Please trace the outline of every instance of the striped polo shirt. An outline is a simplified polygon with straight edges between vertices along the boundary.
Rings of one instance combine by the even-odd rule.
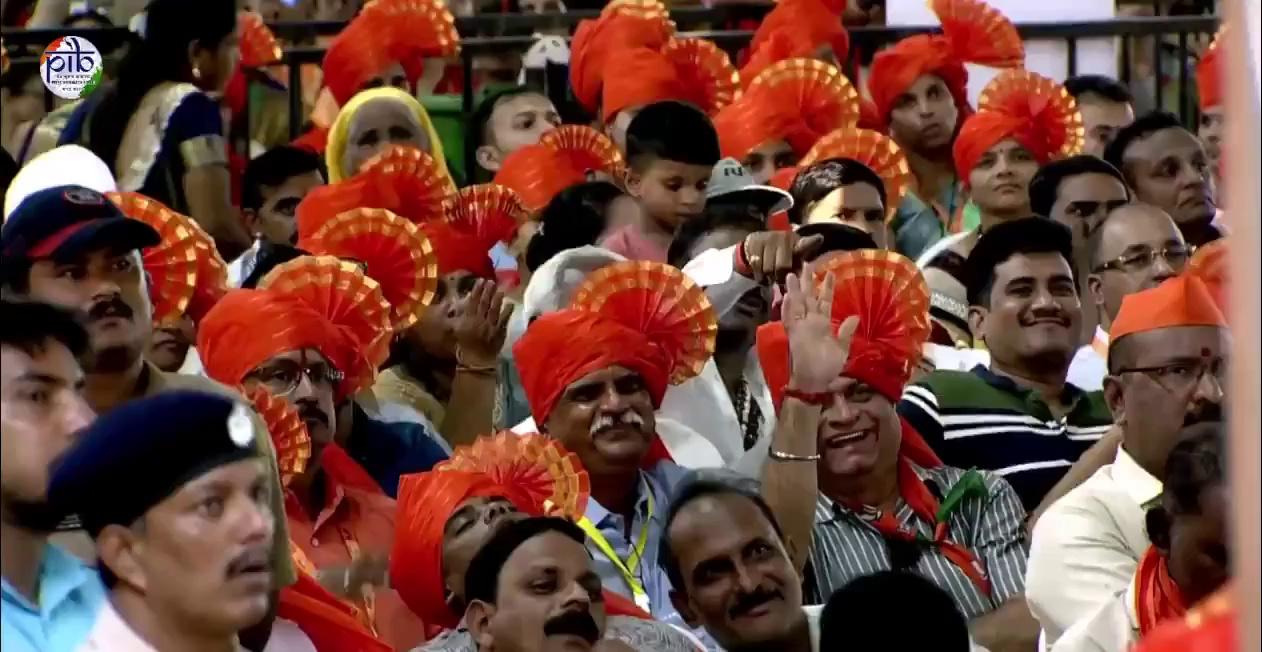
[[[1065,385],[1065,402],[1073,407],[1063,417],[1057,418],[1036,392],[1020,387],[1013,381],[979,365],[968,371],[935,371],[906,389],[898,407],[899,413],[922,434],[929,445],[947,465],[993,471],[1007,480],[1017,492],[1027,512],[1032,512],[1080,455],[1108,431],[1113,421],[1101,391],[1086,392],[1070,384]]]
[[[949,517],[949,540],[968,548],[980,563],[992,587],[988,596],[932,543],[918,543],[919,559],[906,569],[927,579],[952,596],[961,613],[969,620],[990,612],[1024,591],[1026,562],[1024,512],[1017,496],[1010,485],[994,473],[981,472],[987,490],[986,497],[968,496]],[[821,494],[817,502],[812,548],[806,573],[805,600],[813,604],[824,603],[832,593],[854,579],[892,568],[889,550],[881,533],[869,523],[880,516],[876,513],[857,513]],[[947,466],[927,470],[912,465],[917,474],[941,500],[964,475],[965,470]],[[922,538],[933,539],[935,524],[919,518],[901,498],[897,507],[898,522]]]

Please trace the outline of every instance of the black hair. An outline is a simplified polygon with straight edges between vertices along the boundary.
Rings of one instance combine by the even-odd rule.
[[[1118,180],[1126,189],[1128,197],[1130,193],[1129,187],[1122,173],[1113,165],[1095,156],[1084,154],[1048,163],[1040,168],[1029,184],[1029,193],[1032,211],[1038,216],[1049,217],[1061,184],[1065,179],[1088,174],[1100,174],[1110,176]]]
[[[1179,439],[1168,455],[1164,469],[1161,505],[1146,512],[1146,528],[1153,543],[1162,548],[1168,548],[1170,519],[1173,515],[1193,515],[1201,513],[1201,497],[1206,489],[1223,484],[1225,480],[1224,458],[1226,433],[1224,422],[1202,422],[1185,428],[1180,432]]]
[[[0,148],[0,197],[3,197],[7,192],[10,185],[17,174],[19,167],[13,157],[9,154],[7,150]]]
[[[668,248],[667,262],[671,265],[681,269],[690,261],[690,251],[701,238],[710,233],[723,229],[745,230],[752,233],[765,230],[765,222],[753,213],[748,204],[717,204],[707,203],[700,217],[686,221],[679,226]]]
[[[536,94],[546,97],[543,92],[537,89],[525,86],[511,86],[487,93],[476,107],[469,123],[470,131],[468,136],[472,141],[474,150],[491,142],[491,131],[490,120],[495,110],[502,102],[518,96],[529,94]]]
[[[610,182],[596,181],[578,184],[565,189],[553,197],[541,213],[539,229],[527,246],[525,261],[529,270],[534,271],[562,251],[595,244],[607,227],[607,212],[612,202],[625,193]]]
[[[855,160],[847,158],[835,158],[819,162],[805,168],[797,174],[790,188],[790,193],[793,197],[793,205],[788,212],[790,222],[794,224],[803,224],[809,204],[821,200],[839,187],[859,183],[866,183],[874,187],[878,192],[883,206],[886,206],[887,196],[883,181],[877,173],[867,166]]]
[[[1185,129],[1177,116],[1167,111],[1156,110],[1148,113],[1136,119],[1133,123],[1118,130],[1114,140],[1105,148],[1104,159],[1122,172],[1126,172],[1124,161],[1126,152],[1134,142],[1143,139],[1156,132],[1168,129]]]
[[[1068,228],[1058,222],[1042,217],[1028,217],[998,224],[981,235],[964,264],[965,285],[970,306],[988,306],[990,291],[993,285],[995,268],[1017,255],[1052,253],[1059,254],[1073,269],[1072,237]]]
[[[160,83],[171,81],[189,81],[188,57],[190,45],[194,43],[205,49],[213,49],[235,31],[237,23],[236,3],[232,0],[151,0],[145,11],[145,37],[130,46],[119,68],[116,82],[108,88],[87,121],[88,149],[113,167],[128,123],[146,94]]]
[[[710,119],[700,110],[689,104],[673,101],[664,101],[648,105],[633,118],[626,132],[626,151],[628,163],[634,171],[641,172],[649,165],[658,159],[687,164],[714,166],[721,158],[717,133]]]
[[[315,171],[319,172],[323,178],[327,179],[323,158],[306,149],[288,145],[282,145],[273,148],[253,159],[247,165],[243,176],[241,208],[259,211],[264,202],[262,187],[277,187],[283,184],[290,178]]]
[[[89,349],[89,338],[87,332],[72,312],[43,303],[7,298],[0,299],[0,309],[5,317],[0,320],[0,344],[17,349],[33,356],[44,351],[49,341],[55,341],[65,346],[75,358],[81,358]]]
[[[822,611],[820,619],[820,650],[873,650],[888,649],[911,650],[933,650],[941,652],[968,652],[971,646],[967,622],[949,594],[925,578],[912,573],[896,571],[883,571],[854,579],[832,594]],[[907,614],[915,614],[915,626],[908,626]]]
[[[1106,100],[1118,103],[1133,104],[1134,99],[1130,91],[1116,79],[1102,75],[1088,74],[1071,77],[1065,81],[1064,86],[1069,94],[1081,102],[1084,95],[1096,95]]]
[[[732,495],[742,497],[754,503],[772,526],[777,535],[783,541],[783,532],[774,513],[762,496],[758,481],[725,469],[701,469],[691,471],[682,479],[673,493],[659,543],[658,563],[666,572],[675,590],[682,593],[686,585],[676,556],[673,550],[669,535],[673,522],[681,511],[691,502],[709,496]]]
[[[271,271],[278,266],[295,259],[310,254],[302,249],[285,244],[262,241],[260,245],[252,266],[242,280],[241,287],[249,289],[256,288],[259,282]]]
[[[867,232],[849,225],[827,222],[804,225],[795,232],[802,237],[808,237],[820,234],[823,238],[823,243],[806,262],[810,262],[827,253],[836,252],[855,251],[865,249],[876,249],[877,245],[871,235]]]
[[[502,568],[515,550],[533,538],[549,532],[557,532],[585,546],[586,536],[579,527],[568,520],[552,517],[532,517],[508,524],[497,530],[472,558],[465,579],[464,593],[466,603],[476,600],[491,604],[495,603],[498,597],[498,580]]]
[[[33,78],[37,78],[40,73],[39,66],[35,63],[17,62],[11,64],[9,70],[4,73],[0,80],[0,87],[10,91],[10,93],[21,93],[26,85]],[[43,90],[44,89],[40,89],[41,99]]]

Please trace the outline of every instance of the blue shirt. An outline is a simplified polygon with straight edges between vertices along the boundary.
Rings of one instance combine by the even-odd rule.
[[[85,565],[81,561],[53,545],[45,545],[38,578],[39,605],[34,605],[16,591],[5,579],[2,583],[2,605],[0,609],[0,638],[5,652],[72,652],[84,642],[106,600],[106,590],[96,570]]]
[[[439,462],[448,458],[447,452],[438,444],[436,439],[422,424],[399,422],[384,422],[373,419],[357,404],[353,404],[353,420],[352,431],[347,444],[347,453],[373,477],[389,497],[396,498],[400,475],[427,471]]]

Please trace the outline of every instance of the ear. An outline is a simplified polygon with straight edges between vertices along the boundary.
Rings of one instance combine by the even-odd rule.
[[[669,593],[670,600],[679,614],[690,628],[697,629],[703,626],[697,613],[692,607],[685,593],[683,593],[672,589]]]
[[[258,235],[256,230],[260,218],[257,212],[253,209],[244,208],[241,210],[242,220],[247,230],[253,235]]]
[[[627,193],[637,200],[641,198],[643,179],[641,175],[633,169],[628,168],[626,175],[626,185]]]
[[[1164,555],[1168,555],[1170,548],[1170,515],[1164,507],[1158,506],[1147,511],[1145,515],[1145,522],[1148,535],[1152,544]]]
[[[141,592],[147,590],[147,579],[139,560],[139,555],[143,553],[143,544],[138,536],[129,528],[116,524],[107,526],[96,536],[96,549],[100,563],[104,565],[121,581]]]
[[[495,606],[477,599],[469,603],[465,611],[465,622],[479,652],[493,651],[494,640],[490,630],[490,622],[495,613]]]
[[[1103,306],[1104,302],[1102,283],[1102,278],[1097,274],[1092,273],[1087,276],[1086,284],[1089,295],[1089,302],[1097,306]]]
[[[501,162],[498,149],[489,145],[482,145],[476,149],[475,156],[476,160],[479,166],[488,171],[495,172],[501,168]]]
[[[1120,426],[1125,425],[1126,421],[1124,386],[1119,376],[1107,375],[1103,381],[1103,394],[1107,405],[1113,418],[1114,423]]]
[[[970,306],[968,313],[968,325],[974,340],[985,342],[984,331],[984,327],[985,321],[988,316],[988,309],[982,306]]]

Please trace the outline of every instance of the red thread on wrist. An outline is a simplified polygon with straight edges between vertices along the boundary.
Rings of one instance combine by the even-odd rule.
[[[743,276],[752,277],[752,270],[750,269],[745,250],[745,240],[738,243],[734,252],[734,271]]]
[[[803,391],[787,387],[784,391],[784,397],[794,399],[805,404],[825,408],[831,407],[833,400],[833,394],[829,392],[820,392],[816,393]]]

